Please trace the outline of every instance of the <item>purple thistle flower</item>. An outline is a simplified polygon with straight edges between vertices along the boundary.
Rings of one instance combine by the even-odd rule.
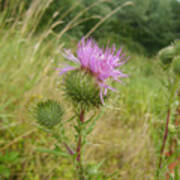
[[[108,88],[109,89],[113,91],[117,90],[113,88],[105,83],[107,79],[112,78],[116,81],[121,82],[119,78],[127,77],[127,75],[122,73],[118,68],[122,65],[127,62],[128,58],[125,57],[125,54],[122,54],[122,48],[121,48],[116,52],[115,44],[112,48],[101,49],[92,39],[85,40],[83,37],[82,40],[78,43],[77,56],[76,58],[71,52],[71,50],[64,50],[63,56],[69,60],[79,65],[81,70],[85,70],[85,71],[90,73],[95,77],[100,88],[100,98],[102,103],[104,104],[103,95],[105,95],[106,96]],[[61,70],[60,75],[61,75],[69,71],[76,70],[80,68],[78,67],[69,66]]]

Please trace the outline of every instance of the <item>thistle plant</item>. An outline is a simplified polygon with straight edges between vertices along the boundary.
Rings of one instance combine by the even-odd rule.
[[[170,74],[170,78],[168,82],[168,88],[170,93],[168,99],[168,103],[167,105],[168,109],[166,119],[166,123],[165,125],[163,138],[162,145],[160,150],[160,154],[158,167],[157,172],[157,177],[159,177],[159,174],[162,167],[163,157],[165,149],[168,139],[170,139],[170,140],[175,138],[175,134],[177,133],[178,135],[177,130],[178,128],[175,126],[176,122],[175,123],[175,118],[173,118],[176,114],[176,109],[178,108],[179,102],[178,98],[179,94],[180,80],[180,60],[179,56],[178,56],[173,59],[173,62],[171,66],[171,71],[168,71],[172,74]],[[170,133],[173,134],[174,137],[168,137]],[[171,148],[171,146],[172,142],[170,145],[170,150]],[[169,153],[172,155],[172,152]]]
[[[78,45],[77,52],[77,56],[73,55],[70,50],[65,49],[62,53],[66,59],[74,63],[74,66],[68,66],[59,70],[61,77],[63,74],[63,80],[62,85],[65,97],[73,106],[74,116],[67,121],[63,120],[63,113],[62,106],[56,102],[49,100],[45,102],[40,102],[36,108],[36,119],[39,124],[46,127],[46,132],[50,132],[57,140],[62,145],[56,145],[56,149],[52,152],[59,150],[59,154],[67,156],[72,160],[77,178],[80,180],[103,179],[107,179],[98,169],[101,165],[93,165],[96,173],[92,174],[92,165],[84,162],[84,149],[87,142],[87,136],[91,133],[98,118],[94,115],[88,119],[88,113],[100,108],[105,105],[109,97],[110,92],[107,90],[116,91],[116,89],[110,86],[107,82],[111,83],[111,79],[121,83],[121,78],[127,77],[127,75],[122,73],[118,68],[127,62],[126,56],[122,52],[122,48],[116,51],[115,45],[111,48],[102,49],[91,39],[86,40],[82,38]],[[65,124],[71,121],[75,130],[74,138],[76,142],[72,142],[73,138],[66,135],[66,131]],[[60,132],[53,129],[56,124],[60,128]]]

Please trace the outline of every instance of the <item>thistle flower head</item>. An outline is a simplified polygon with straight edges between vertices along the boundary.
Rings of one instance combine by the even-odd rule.
[[[65,68],[61,70],[60,74],[62,74],[69,71],[76,70],[82,70],[94,76],[100,88],[100,96],[102,103],[104,103],[103,96],[104,95],[105,97],[107,93],[107,89],[109,89],[113,91],[115,91],[115,89],[106,84],[106,80],[110,78],[120,82],[119,78],[126,77],[127,77],[127,75],[122,73],[119,69],[116,69],[119,67],[124,64],[127,60],[128,59],[124,56],[126,55],[122,53],[122,48],[120,48],[117,52],[115,46],[111,48],[102,49],[96,44],[94,40],[90,39],[86,40],[83,37],[82,40],[78,43],[77,56],[76,58],[71,52],[71,50],[65,50],[63,54],[67,59],[79,65],[79,67],[70,66]]]
[[[64,79],[63,88],[64,86],[65,96],[70,100],[71,100],[76,110],[86,110],[86,111],[94,107],[98,107],[102,104],[99,97],[99,86],[97,86],[96,79],[90,74],[83,71],[72,71],[65,76]]]

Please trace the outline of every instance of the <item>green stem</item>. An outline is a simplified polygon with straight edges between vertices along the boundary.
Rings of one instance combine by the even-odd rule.
[[[163,142],[160,153],[159,166],[159,170],[161,168],[162,162],[162,157],[164,153],[165,145],[167,140],[168,132],[168,127],[170,119],[170,109],[168,109],[168,112],[166,120],[166,125],[163,139]]]
[[[85,180],[84,177],[83,167],[82,164],[82,160],[81,156],[82,152],[81,149],[82,151],[82,126],[84,122],[84,110],[82,110],[80,114],[80,118],[79,129],[79,134],[77,147],[76,151],[77,155],[76,159],[78,164],[77,167],[78,172],[79,176],[79,180]]]

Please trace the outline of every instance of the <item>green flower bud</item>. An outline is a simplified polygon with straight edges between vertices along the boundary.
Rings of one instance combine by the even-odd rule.
[[[102,104],[100,98],[99,94],[100,90],[95,78],[90,74],[86,72],[82,71],[78,70],[80,71],[72,71],[65,75],[64,79],[65,95],[70,99],[71,99],[75,107],[79,107],[85,109],[89,109],[87,108],[92,107],[96,106],[97,107]]]
[[[62,118],[63,112],[63,111],[60,105],[55,101],[51,100],[46,100],[48,101],[38,103],[35,110],[35,117],[37,120],[37,121],[39,124],[48,128],[52,128],[56,125],[60,123]]]
[[[178,76],[180,76],[180,56],[178,56],[174,58],[173,61],[173,69],[174,73]]]
[[[161,50],[160,50],[158,55],[163,64],[165,64],[166,65],[171,63],[173,59],[174,55],[175,57],[175,51],[176,53],[174,46],[170,46],[165,48]]]

